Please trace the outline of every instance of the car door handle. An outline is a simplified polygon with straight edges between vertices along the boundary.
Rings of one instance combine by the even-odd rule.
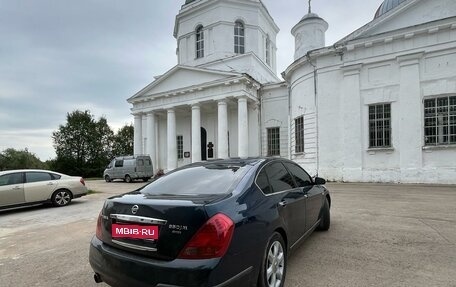
[[[53,185],[55,184],[51,182],[50,182],[46,185],[52,186]]]
[[[284,207],[288,204],[287,203],[286,201],[280,201],[278,204],[279,206]]]
[[[11,189],[16,190],[18,190],[22,188],[20,186],[16,186]]]

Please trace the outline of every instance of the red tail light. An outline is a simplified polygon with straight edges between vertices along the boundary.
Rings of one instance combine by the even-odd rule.
[[[101,211],[98,217],[96,229],[96,236],[98,239],[102,240],[102,214]]]
[[[83,178],[80,178],[80,183],[85,186],[85,182]]]
[[[177,258],[184,259],[205,259],[222,257],[226,253],[231,241],[234,229],[234,223],[230,218],[223,214],[219,213],[208,220],[198,231],[186,245]]]

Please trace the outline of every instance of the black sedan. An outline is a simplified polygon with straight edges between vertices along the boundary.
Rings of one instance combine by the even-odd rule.
[[[112,286],[263,286],[278,287],[283,286],[285,281],[287,258],[301,240],[307,237],[315,229],[328,230],[330,223],[330,209],[331,199],[328,191],[323,185],[325,180],[317,177],[314,181],[300,166],[289,160],[273,158],[217,160],[192,164],[173,171],[139,190],[111,198],[106,201],[98,219],[96,233],[90,244],[90,263],[95,273],[95,282],[105,282]]]

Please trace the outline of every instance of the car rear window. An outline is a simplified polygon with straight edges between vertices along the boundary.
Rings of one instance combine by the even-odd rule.
[[[231,192],[249,169],[248,166],[238,166],[226,164],[209,164],[202,166],[192,166],[172,172],[146,186],[146,187],[140,191],[145,194],[154,195],[186,195],[190,196],[197,195],[223,194]]]

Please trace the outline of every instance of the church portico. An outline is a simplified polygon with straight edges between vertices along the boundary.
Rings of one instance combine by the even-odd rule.
[[[146,154],[150,155],[156,169],[171,170],[183,165],[204,160],[219,158],[240,157],[246,157],[252,154],[259,155],[259,141],[250,140],[249,126],[258,124],[248,118],[258,118],[258,97],[257,90],[260,85],[246,77],[242,76],[237,78],[219,82],[219,85],[208,88],[194,87],[167,95],[156,96],[152,95],[137,100],[132,111],[135,118],[135,154]],[[249,152],[250,143],[254,145]]]

